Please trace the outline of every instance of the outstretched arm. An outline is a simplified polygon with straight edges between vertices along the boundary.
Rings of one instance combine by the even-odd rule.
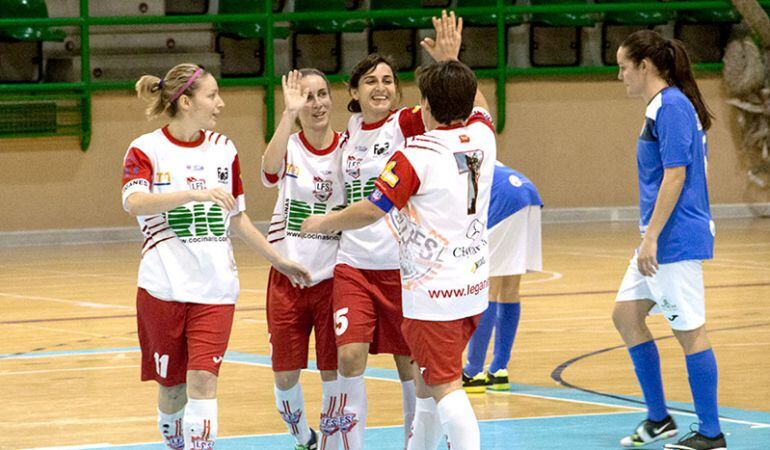
[[[282,76],[282,87],[284,99],[284,111],[273,136],[267,146],[262,158],[262,171],[269,174],[275,174],[279,172],[283,161],[286,155],[289,138],[292,133],[294,125],[300,109],[305,105],[309,94],[309,89],[302,90],[300,83],[302,76],[298,70],[293,70],[286,75]]]

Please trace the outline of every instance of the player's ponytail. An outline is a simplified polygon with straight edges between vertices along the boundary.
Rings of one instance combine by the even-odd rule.
[[[182,95],[191,96],[197,90],[200,80],[206,73],[204,69],[194,64],[183,63],[175,66],[167,72],[163,79],[150,75],[145,75],[139,78],[135,85],[137,96],[148,105],[145,113],[148,119],[152,119],[164,113],[172,117],[176,116],[178,98]]]
[[[704,130],[708,130],[711,126],[713,115],[708,108],[703,98],[692,73],[690,59],[683,44],[677,40],[669,40],[664,38],[658,33],[651,30],[640,30],[630,35],[620,46],[624,49],[627,57],[637,65],[645,59],[649,59],[658,71],[660,76],[667,84],[677,87],[686,95],[693,105]]]

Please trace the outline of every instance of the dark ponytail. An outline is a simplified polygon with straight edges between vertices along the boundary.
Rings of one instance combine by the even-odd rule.
[[[640,30],[630,35],[620,46],[625,50],[626,57],[637,65],[647,57],[657,69],[660,75],[669,85],[676,86],[688,97],[695,109],[704,130],[711,128],[713,115],[707,106],[695,81],[691,67],[690,59],[683,44],[675,39],[669,40],[664,38],[659,34],[651,30]]]

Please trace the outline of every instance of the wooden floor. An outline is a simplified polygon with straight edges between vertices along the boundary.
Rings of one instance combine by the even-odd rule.
[[[140,443],[157,441],[155,404],[156,386],[140,382],[134,312],[135,283],[140,243],[0,248],[0,382],[3,402],[0,411],[0,449]],[[635,223],[544,225],[544,273],[526,276],[523,286],[522,318],[509,369],[516,384],[511,395],[473,395],[472,402],[480,420],[627,412],[635,405],[596,401],[565,401],[556,397],[528,395],[526,389],[541,387],[568,393],[553,380],[560,377],[571,385],[601,394],[641,397],[627,353],[621,348],[581,357],[622,344],[610,320],[615,293],[638,238]],[[709,331],[720,367],[719,399],[724,408],[770,412],[770,220],[719,221],[715,259],[704,264]],[[223,437],[286,432],[274,405],[264,309],[267,264],[236,242],[242,290],[230,345],[232,355],[221,371],[219,436]],[[370,427],[401,424],[400,386],[391,378],[372,375],[367,381]],[[659,340],[666,394],[672,402],[691,402],[682,353],[674,339]],[[306,371],[302,378],[310,417],[317,417],[320,389],[317,373]],[[661,315],[648,320],[657,338],[672,335]],[[380,356],[370,358],[370,367],[393,369],[391,358]]]

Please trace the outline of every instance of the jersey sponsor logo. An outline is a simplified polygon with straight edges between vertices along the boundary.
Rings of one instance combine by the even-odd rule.
[[[171,181],[170,172],[160,172],[156,173],[155,178],[154,185],[157,186],[167,186],[171,184]]]
[[[223,184],[227,184],[228,183],[230,178],[229,169],[228,167],[218,167],[217,170],[218,182]]]
[[[385,182],[392,188],[394,188],[398,185],[399,181],[399,177],[395,174],[393,170],[395,169],[396,163],[395,161],[389,161],[386,165],[379,177]]]
[[[286,168],[286,176],[294,178],[298,178],[300,174],[300,167],[294,164],[290,163],[289,163]]]
[[[148,181],[142,178],[137,178],[128,182],[123,186],[123,190],[124,192],[129,189],[135,186],[144,186],[148,188],[150,186]]]
[[[205,179],[198,179],[194,177],[190,176],[191,177],[187,177],[187,182],[189,189],[194,190],[205,190],[206,188],[206,183]]]
[[[481,293],[489,287],[489,280],[487,279],[475,284],[470,284],[462,288],[428,290],[428,294],[431,299],[452,298],[463,297],[469,295],[477,295]]]
[[[399,248],[402,285],[405,289],[411,290],[435,277],[444,264],[444,255],[447,250],[448,240],[436,232],[425,230],[412,220],[404,213],[399,213],[393,216],[394,222],[399,230],[400,242]]]
[[[485,264],[487,263],[486,258],[482,257],[482,258],[475,262],[472,267],[471,269],[471,273],[475,273],[479,268]]]
[[[330,198],[333,193],[333,184],[332,180],[328,180],[317,176],[313,177],[314,186],[313,195],[321,202],[326,202]]]
[[[659,303],[662,310],[667,311],[677,311],[677,306],[669,302],[667,298],[663,297],[662,296],[660,303]]]
[[[376,188],[375,184],[376,178],[370,178],[370,179],[364,183],[360,180],[354,180],[345,183],[347,203],[351,204],[369,197]]]
[[[191,238],[196,237],[200,238],[212,236],[227,239],[226,233],[224,212],[220,206],[216,204],[211,204],[207,209],[205,204],[201,203],[196,203],[190,208],[186,206],[180,206],[164,214],[170,226],[177,236],[181,238]]]
[[[311,205],[304,201],[292,199],[286,199],[284,203],[284,216],[286,219],[286,224],[287,230],[300,233],[301,225],[304,220],[312,215],[322,215],[327,213],[328,207],[327,203],[314,203]],[[330,210],[336,211],[344,208],[344,205],[337,205]]]
[[[196,171],[201,171],[205,169],[206,168],[202,165],[188,165],[185,167],[189,170]]]
[[[362,161],[362,158],[358,158],[350,154],[347,159],[345,166],[345,170],[348,175],[353,178],[357,179],[360,175],[360,165]]]
[[[355,147],[355,151],[362,152],[366,152],[368,148],[366,146],[360,145]]]
[[[389,150],[390,146],[390,142],[379,143],[379,142],[374,144],[373,148],[373,152],[375,156],[380,156],[384,154]]]
[[[513,186],[518,188],[522,186],[523,184],[522,180],[518,177],[515,175],[510,175],[508,179],[509,183]]]
[[[466,237],[474,241],[478,240],[482,236],[485,225],[478,219],[474,219],[469,225],[466,232]]]
[[[292,412],[288,405],[285,405],[285,411],[278,410],[282,418],[286,423],[291,425],[295,425],[299,424],[302,414],[302,410],[298,409]]]
[[[469,143],[471,139],[470,138],[469,136],[462,134],[458,136],[460,137],[459,138],[460,142],[464,144]]]
[[[484,159],[484,152],[481,150],[470,150],[472,151],[458,152],[454,153],[455,160],[460,174],[467,174],[468,178],[468,192],[467,215],[476,214],[476,206],[478,195],[478,184],[481,165]]]

